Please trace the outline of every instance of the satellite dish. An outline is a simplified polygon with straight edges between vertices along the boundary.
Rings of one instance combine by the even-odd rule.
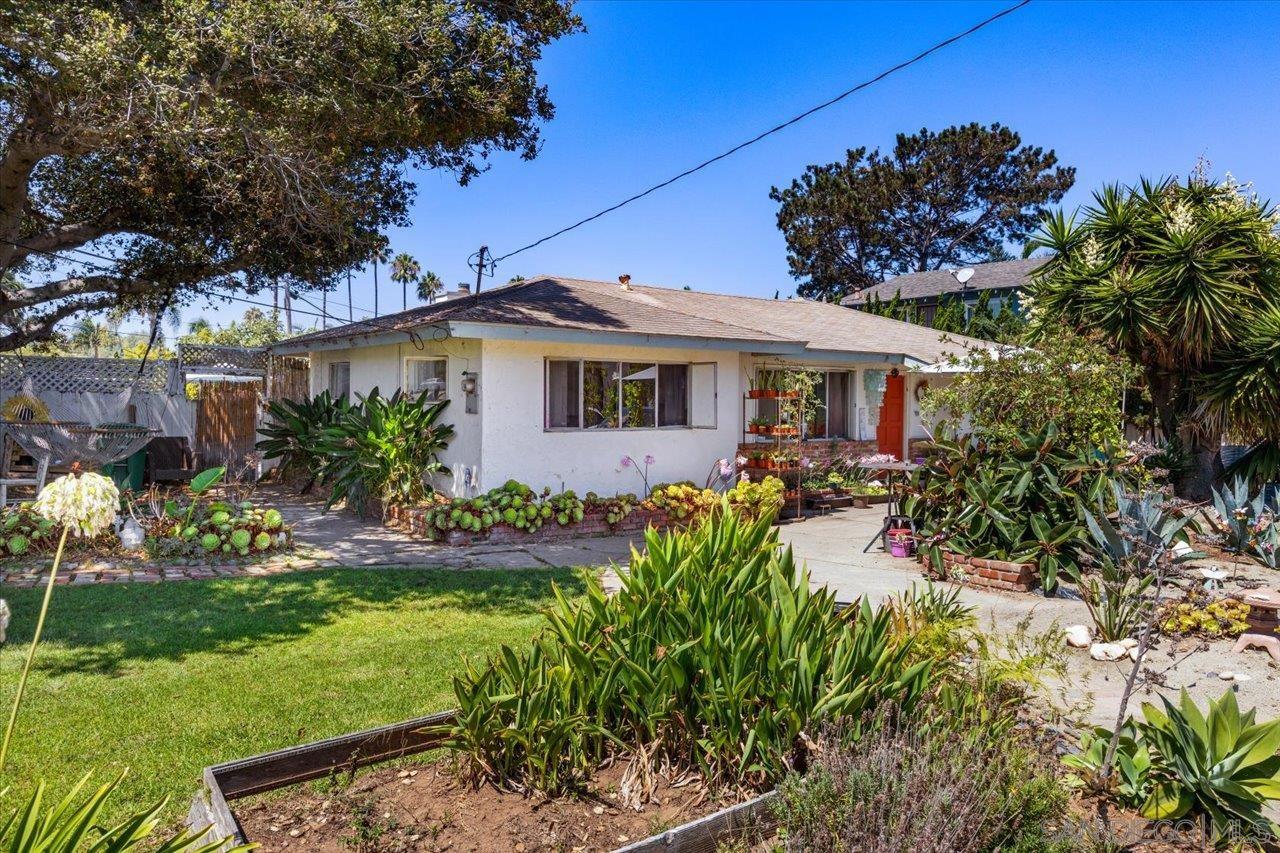
[[[973,276],[975,274],[975,270],[971,268],[962,268],[964,269],[954,270],[950,272],[958,282],[963,285],[967,283]]]

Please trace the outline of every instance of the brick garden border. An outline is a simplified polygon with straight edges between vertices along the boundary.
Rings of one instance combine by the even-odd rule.
[[[972,557],[943,550],[942,554],[942,567],[934,566],[931,557],[925,556],[925,563],[943,580],[956,581],[974,586],[1017,592],[1029,592],[1040,585],[1040,575],[1038,567],[1035,563],[1017,563],[985,558]]]

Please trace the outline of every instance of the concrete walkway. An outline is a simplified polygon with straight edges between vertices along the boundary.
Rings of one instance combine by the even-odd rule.
[[[780,526],[780,538],[794,549],[795,558],[809,568],[812,586],[828,586],[845,602],[868,595],[874,603],[926,580],[915,560],[891,558],[876,544],[864,555],[862,548],[879,529],[884,516],[883,505],[863,510],[851,509]],[[1200,641],[1193,638],[1176,641],[1162,637],[1144,665],[1162,675],[1166,686],[1135,695],[1129,711],[1138,714],[1141,701],[1158,703],[1157,692],[1176,700],[1180,688],[1185,688],[1203,705],[1206,698],[1220,696],[1231,686],[1218,677],[1221,672],[1244,673],[1251,679],[1235,686],[1241,708],[1258,707],[1260,720],[1280,717],[1280,670],[1263,651],[1232,654],[1233,640]],[[1032,633],[1055,632],[1071,624],[1092,624],[1086,607],[1069,589],[1057,598],[1046,598],[1038,593],[1016,593],[961,586],[960,599],[976,608],[980,628],[1006,636],[1024,619]],[[1068,679],[1057,686],[1059,704],[1075,705],[1090,722],[1113,726],[1130,660],[1108,664],[1091,660],[1086,650],[1067,649]],[[1273,587],[1280,583],[1279,573],[1254,566],[1244,573],[1244,578]]]
[[[274,487],[259,489],[255,498],[278,507],[293,530],[295,546],[323,566],[438,566],[454,568],[524,568],[577,566],[602,567],[629,560],[631,538],[624,536],[576,539],[556,542],[458,547],[445,546],[386,527],[374,518],[361,519],[352,513],[338,508],[325,513],[323,499],[315,495],[303,496]]]

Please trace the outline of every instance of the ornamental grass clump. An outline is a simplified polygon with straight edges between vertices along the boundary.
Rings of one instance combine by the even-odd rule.
[[[909,713],[928,684],[930,662],[910,663],[910,641],[894,633],[889,612],[863,603],[838,614],[831,592],[810,590],[808,576],[779,543],[771,514],[747,521],[724,504],[701,523],[686,531],[646,532],[646,551],[634,551],[621,591],[611,597],[592,579],[583,600],[571,600],[558,590],[546,627],[527,650],[505,647],[484,666],[472,666],[453,683],[460,712],[443,730],[475,780],[523,792],[563,793],[581,785],[607,760],[630,762],[622,793],[628,803],[643,802],[654,771],[695,772],[714,787],[759,791],[806,761],[805,734],[825,719],[860,715],[890,699]]]

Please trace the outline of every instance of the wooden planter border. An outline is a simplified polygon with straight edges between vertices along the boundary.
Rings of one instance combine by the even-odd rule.
[[[208,842],[224,838],[235,844],[249,843],[229,806],[229,801],[389,760],[429,751],[441,745],[441,737],[424,733],[423,728],[451,722],[457,710],[452,710],[206,767],[202,775],[206,790],[194,795],[187,819],[187,826],[194,830],[205,829]],[[768,829],[774,822],[767,805],[778,793],[774,790],[748,801],[729,807],[673,829],[621,848],[614,853],[711,853],[728,834],[753,828]],[[837,613],[850,606],[850,602],[836,601]]]

